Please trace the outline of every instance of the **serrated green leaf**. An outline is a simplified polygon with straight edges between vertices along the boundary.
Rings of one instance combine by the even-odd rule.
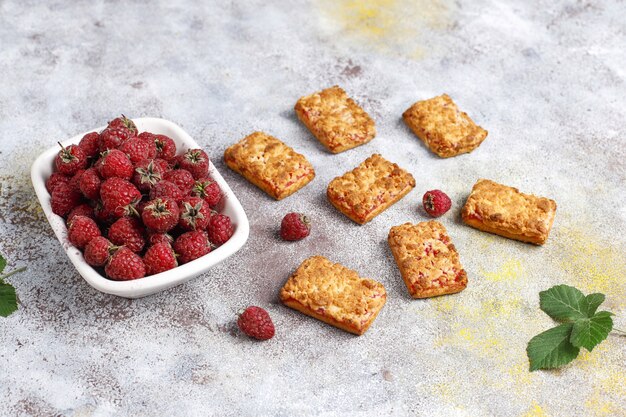
[[[530,364],[530,371],[534,371],[540,369],[558,368],[570,362],[576,358],[579,352],[579,348],[572,345],[569,340],[572,332],[573,323],[565,323],[539,334],[530,340],[527,347],[527,353]]]
[[[603,303],[605,299],[605,295],[601,293],[594,293],[586,296],[586,298],[588,306],[588,317],[592,317],[596,312],[597,308]]]
[[[5,317],[9,316],[12,313],[17,310],[17,299],[14,287],[10,284],[2,283],[0,286],[0,316]]]
[[[591,318],[580,319],[574,322],[572,332],[570,338],[570,342],[577,347],[583,347],[591,352],[595,346],[607,338],[613,327],[613,322],[611,318],[612,313],[605,311],[600,311]]]
[[[565,321],[574,320],[582,318],[588,318],[589,305],[587,299],[581,291],[573,287],[565,285],[557,285],[545,291],[540,292],[540,307],[544,312],[557,321]]]
[[[7,264],[7,262],[3,255],[1,253],[0,256],[0,274],[2,273]],[[2,282],[1,278],[0,281],[1,282]]]

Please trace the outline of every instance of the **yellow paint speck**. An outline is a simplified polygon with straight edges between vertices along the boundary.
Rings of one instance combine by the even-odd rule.
[[[532,407],[521,417],[549,417],[549,416],[543,409],[540,405],[535,402],[534,401]]]

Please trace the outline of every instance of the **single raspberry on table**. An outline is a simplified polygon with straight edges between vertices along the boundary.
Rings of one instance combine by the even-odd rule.
[[[176,169],[168,172],[164,174],[163,179],[172,182],[177,185],[180,190],[186,195],[190,194],[191,190],[195,183],[193,176],[189,171],[182,169]]]
[[[90,265],[96,267],[104,266],[114,252],[118,247],[114,245],[106,238],[102,236],[96,236],[85,247],[83,256],[86,262]]]
[[[207,234],[203,231],[198,230],[196,231],[192,231],[181,234],[175,241],[173,245],[174,252],[180,257],[178,259],[181,264],[187,263],[207,254],[211,251],[211,245],[208,239]]]
[[[128,130],[130,137],[136,136],[138,131],[137,127],[133,121],[122,114],[121,117],[116,118],[108,122],[108,128],[111,128],[124,130]]]
[[[127,140],[120,145],[117,149],[127,155],[133,164],[136,164],[141,161],[150,157],[150,147],[147,141],[141,139],[137,137],[132,137]]]
[[[150,246],[146,252],[143,258],[146,269],[146,275],[152,275],[172,269],[178,266],[175,253],[171,246],[167,243],[157,243],[157,244]]]
[[[153,136],[157,151],[157,157],[165,160],[169,162],[174,161],[176,156],[177,150],[175,142],[172,139],[165,135],[157,134]]]
[[[178,186],[171,182],[166,180],[161,180],[152,187],[149,194],[150,199],[159,198],[159,197],[166,198],[170,198],[178,202],[180,202],[185,196]]]
[[[95,132],[85,134],[78,145],[83,151],[88,159],[92,159],[97,157],[99,153],[99,145],[100,137],[99,133]]]
[[[100,176],[104,179],[116,177],[130,180],[133,175],[134,171],[133,165],[128,156],[124,153],[117,149],[113,149],[103,153],[102,157],[97,162],[95,166]]]
[[[83,195],[87,198],[93,200],[99,199],[101,185],[102,181],[96,169],[94,168],[89,168],[83,172],[80,178],[79,183],[79,188]]]
[[[129,217],[122,217],[114,222],[110,227],[108,233],[108,237],[111,242],[118,246],[124,246],[137,253],[141,252],[145,245],[145,228],[137,218]]]
[[[283,240],[294,241],[302,239],[310,235],[311,223],[308,217],[304,214],[292,212],[285,215],[281,223],[280,235]]]
[[[70,213],[70,211],[81,203],[82,197],[81,193],[74,189],[67,183],[59,183],[54,189],[51,195],[51,207],[53,212],[58,215],[64,217]]]
[[[202,198],[196,197],[185,197],[180,203],[180,218],[178,225],[185,230],[203,230],[207,228],[211,217],[211,209]]]
[[[78,216],[85,216],[97,220],[94,213],[94,209],[88,204],[84,203],[77,206],[73,208],[70,212],[67,217],[67,223],[69,224],[72,220],[73,217]]]
[[[209,239],[211,243],[217,246],[221,245],[228,241],[233,234],[234,230],[229,217],[223,214],[213,214],[210,218],[209,223],[207,227],[207,232]]]
[[[103,182],[100,188],[100,198],[105,211],[119,218],[126,215],[134,215],[138,212],[135,207],[141,200],[142,196],[140,192],[133,184],[126,180],[118,177],[114,177],[108,179]]]
[[[64,175],[71,176],[75,174],[78,170],[83,169],[87,166],[87,157],[82,149],[77,145],[70,145],[65,147],[59,143],[61,149],[55,158],[55,165],[58,172]]]
[[[48,179],[47,179],[45,184],[46,186],[47,191],[51,194],[56,186],[61,183],[69,184],[70,181],[72,177],[64,175],[58,172],[53,172]]]
[[[130,130],[126,129],[113,128],[109,127],[105,129],[100,133],[99,148],[101,153],[107,150],[116,149],[126,140],[133,136]]]
[[[177,203],[173,199],[165,198],[157,198],[149,201],[144,207],[141,216],[141,217],[145,226],[154,231],[160,233],[164,233],[174,228],[178,224],[180,216],[180,211]]]
[[[450,199],[445,193],[440,190],[432,190],[425,193],[422,200],[424,209],[430,216],[434,217],[438,217],[446,213],[450,209],[452,204]]]
[[[208,175],[209,165],[209,157],[202,149],[189,149],[183,154],[177,157],[178,167],[187,170],[193,175],[194,179],[198,179],[206,177]]]
[[[146,273],[146,269],[141,257],[126,247],[120,247],[110,258],[105,267],[105,273],[110,279],[117,280],[131,280],[144,277]]]
[[[247,335],[258,340],[267,340],[272,338],[275,334],[275,327],[268,312],[262,308],[255,306],[250,306],[243,311],[238,317],[237,324],[240,330]]]
[[[101,232],[95,221],[91,218],[79,215],[72,218],[72,219],[68,224],[68,237],[70,242],[79,249],[83,249],[94,237],[101,236]]]
[[[191,190],[192,194],[201,198],[212,208],[216,206],[220,202],[222,195],[221,190],[219,186],[215,181],[210,178],[202,178],[195,181],[194,185]]]
[[[131,181],[136,185],[139,190],[146,192],[150,190],[154,185],[161,181],[162,178],[166,171],[161,164],[152,159],[144,159],[135,165],[134,173]]]

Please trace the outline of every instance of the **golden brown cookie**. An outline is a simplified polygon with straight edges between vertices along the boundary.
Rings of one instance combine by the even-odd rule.
[[[388,161],[378,154],[374,154],[354,169],[339,177],[334,178],[329,184],[327,190],[327,196],[330,202],[339,210],[355,222],[363,224],[369,221],[403,197],[415,187],[415,181],[412,175],[394,163]]]
[[[403,113],[403,119],[408,126],[426,145],[432,151],[441,157],[446,158],[473,151],[480,145],[487,136],[488,131],[475,124],[471,118],[465,113],[460,111],[457,106],[447,94],[444,94],[427,100],[417,102]]]
[[[295,110],[298,117],[318,140],[329,150],[333,153],[339,153],[371,141],[376,136],[375,124],[372,118],[339,87],[335,86],[310,95],[300,98],[295,105]]]
[[[543,245],[547,239],[555,217],[556,209],[556,201],[547,198],[521,193],[518,189],[500,184],[486,179],[480,179],[475,184],[462,211],[462,218],[465,223],[478,229],[520,241]]]
[[[384,286],[379,282],[369,279],[360,277],[357,272],[335,263],[322,256],[314,256],[305,260],[288,280],[280,291],[280,299],[286,305],[303,313],[346,331],[359,335],[363,334],[370,326],[386,302],[386,292]]]
[[[467,287],[467,275],[460,263],[459,255],[451,241],[444,226],[435,220],[416,224],[406,223],[402,225],[391,227],[388,237],[388,243],[409,292],[413,298],[424,298],[460,292]]]
[[[313,167],[302,154],[297,153],[291,148],[276,138],[261,132],[254,132],[237,143],[226,149],[224,155],[225,163],[232,169],[260,188],[275,199],[280,200],[294,193],[311,181],[315,175]]]

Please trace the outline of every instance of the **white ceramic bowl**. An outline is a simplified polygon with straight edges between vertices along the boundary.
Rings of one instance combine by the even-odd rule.
[[[213,164],[209,167],[210,175],[219,185],[223,193],[220,212],[229,216],[234,226],[234,233],[230,240],[203,257],[165,272],[132,281],[117,281],[109,280],[85,262],[81,251],[68,241],[67,229],[63,218],[53,213],[50,202],[51,198],[45,187],[45,180],[53,173],[54,159],[59,149],[58,145],[47,150],[34,161],[31,171],[31,178],[36,193],[47,219],[70,259],[82,277],[93,287],[102,292],[128,298],[140,298],[172,287],[187,281],[207,271],[213,266],[221,262],[238,251],[246,243],[249,233],[249,225],[247,217],[240,203]],[[133,119],[140,132],[145,131],[170,136],[176,143],[179,152],[192,148],[199,148],[198,144],[180,127],[169,121],[157,118],[141,118]],[[78,144],[86,132],[63,142],[63,145]],[[101,127],[90,131],[100,131],[105,127]]]

